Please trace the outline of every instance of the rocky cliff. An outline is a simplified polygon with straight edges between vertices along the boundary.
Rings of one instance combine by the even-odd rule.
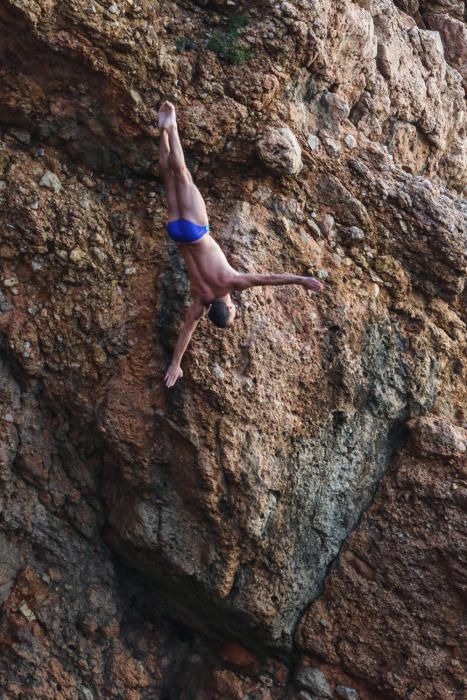
[[[463,2],[403,0],[184,1],[130,0],[4,0],[0,7],[0,420],[0,596],[1,686],[4,698],[175,700],[306,698],[453,700],[463,697],[463,603],[465,599],[466,409],[465,175],[467,170],[464,93],[467,46]],[[207,202],[212,231],[237,270],[309,273],[324,281],[324,293],[311,299],[296,287],[256,289],[239,295],[236,327],[226,332],[202,322],[184,360],[184,378],[169,392],[161,383],[189,295],[182,261],[164,233],[165,201],[157,161],[156,107],[166,97],[175,102],[190,169]]]

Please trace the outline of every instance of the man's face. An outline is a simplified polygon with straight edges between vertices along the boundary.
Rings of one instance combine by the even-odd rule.
[[[230,301],[230,302],[226,303],[227,307],[229,310],[229,319],[226,327],[230,327],[233,323],[236,315],[236,306]]]

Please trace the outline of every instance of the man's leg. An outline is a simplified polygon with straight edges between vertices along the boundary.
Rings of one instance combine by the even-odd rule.
[[[166,131],[163,127],[161,130],[159,159],[159,167],[164,179],[164,185],[167,197],[168,211],[167,221],[173,221],[181,218],[178,202],[175,180],[169,161],[170,151],[168,137]]]
[[[199,225],[206,225],[208,222],[208,218],[204,199],[193,181],[191,174],[186,166],[182,147],[179,138],[175,115],[175,109],[171,103],[165,102],[161,108],[160,113],[160,122],[167,134],[169,142],[169,163],[174,176],[179,209],[181,217]]]

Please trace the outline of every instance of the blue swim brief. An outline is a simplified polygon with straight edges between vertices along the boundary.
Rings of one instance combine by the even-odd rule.
[[[185,219],[179,219],[167,223],[166,228],[167,232],[171,239],[178,243],[190,243],[198,240],[209,231],[209,225],[202,226]]]

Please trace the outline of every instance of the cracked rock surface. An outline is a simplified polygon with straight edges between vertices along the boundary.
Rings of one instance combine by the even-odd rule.
[[[462,693],[462,596],[465,592],[465,541],[461,534],[466,482],[466,347],[465,126],[461,3],[378,0],[300,2],[197,2],[5,0],[0,7],[0,554],[0,679],[8,698],[212,699],[342,697],[458,700]],[[324,282],[324,292],[310,299],[300,287],[257,288],[239,295],[236,327],[224,333],[203,320],[184,358],[184,378],[169,392],[161,383],[189,295],[182,260],[164,233],[165,200],[157,163],[156,107],[167,96],[176,103],[188,165],[207,203],[213,235],[239,271],[310,273]],[[239,51],[234,61],[207,46],[215,31]]]

